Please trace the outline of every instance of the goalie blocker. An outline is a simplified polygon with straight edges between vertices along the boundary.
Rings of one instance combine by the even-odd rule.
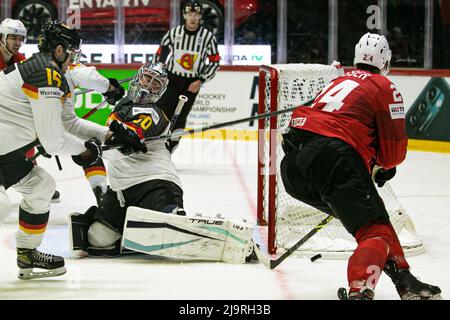
[[[122,247],[135,251],[169,258],[187,260],[222,261],[228,263],[246,263],[253,252],[253,243],[252,238],[253,226],[244,222],[227,219],[195,216],[191,217],[168,214],[136,207],[128,207],[122,240]]]

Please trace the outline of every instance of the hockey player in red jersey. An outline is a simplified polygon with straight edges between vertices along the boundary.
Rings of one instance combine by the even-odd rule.
[[[339,291],[341,299],[373,300],[375,286],[383,270],[389,275],[402,299],[439,299],[441,291],[438,287],[422,283],[411,274],[404,253],[383,202],[374,185],[373,181],[380,187],[395,176],[396,168],[405,158],[407,150],[407,137],[405,133],[405,116],[402,96],[393,83],[385,77],[389,70],[391,54],[387,40],[381,35],[366,33],[356,45],[354,63],[357,68],[334,80],[321,91],[310,107],[301,106],[293,112],[289,132],[284,135],[283,147],[286,153],[281,164],[281,174],[286,191],[295,198],[339,219],[349,233],[355,237],[358,245],[348,262],[347,272],[349,289],[348,295],[344,288]]]

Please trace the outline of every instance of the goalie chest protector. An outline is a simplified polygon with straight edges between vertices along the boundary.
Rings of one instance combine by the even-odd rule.
[[[156,136],[164,134],[169,124],[169,120],[163,111],[155,104],[150,103],[146,104],[135,104],[127,98],[124,98],[118,103],[108,121],[117,120],[124,123],[134,129],[139,129],[142,133],[143,137],[148,138],[146,137]]]

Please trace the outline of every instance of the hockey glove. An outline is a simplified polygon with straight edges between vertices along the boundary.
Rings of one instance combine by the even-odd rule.
[[[121,153],[125,155],[129,155],[133,153],[140,152],[146,153],[147,149],[145,144],[134,131],[127,127],[126,125],[122,124],[115,120],[113,120],[109,127],[113,134],[106,142],[105,144],[110,145],[122,145],[124,146],[118,149]]]
[[[382,168],[378,169],[374,169],[373,178],[374,182],[378,185],[379,188],[383,187],[386,182],[390,180],[395,176],[396,172],[396,167],[389,169]]]
[[[293,134],[291,129],[290,128],[288,132],[282,134],[283,139],[282,142],[282,147],[285,154],[287,154],[296,149],[295,142],[294,144],[293,138]]]
[[[125,90],[115,78],[108,78],[110,85],[114,87],[114,90],[108,91],[105,93],[103,93],[103,97],[104,96],[106,101],[111,105],[115,105],[115,103],[121,99],[125,94]]]
[[[85,142],[85,146],[87,150],[81,154],[72,156],[73,161],[78,165],[83,167],[90,166],[98,161],[102,156],[101,141],[98,139],[94,137]]]

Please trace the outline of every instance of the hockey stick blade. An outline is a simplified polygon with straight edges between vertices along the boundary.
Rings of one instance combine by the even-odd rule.
[[[324,219],[317,225],[307,234],[303,237],[295,244],[279,257],[275,259],[271,259],[263,253],[260,249],[258,245],[255,245],[255,252],[261,264],[272,270],[276,268],[279,265],[302,245],[314,235],[319,231],[333,219],[333,216],[329,215]]]
[[[261,249],[259,245],[255,243],[254,246],[254,250],[259,262],[267,268],[272,270],[271,265],[271,261],[272,261],[265,253],[261,251]]]

